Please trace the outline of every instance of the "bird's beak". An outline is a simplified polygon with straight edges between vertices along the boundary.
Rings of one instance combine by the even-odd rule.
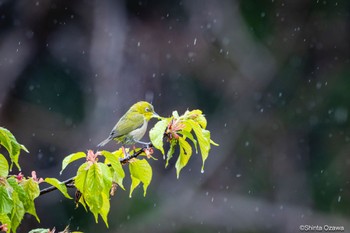
[[[156,118],[160,118],[160,116],[155,112],[153,112],[153,116],[152,117]]]

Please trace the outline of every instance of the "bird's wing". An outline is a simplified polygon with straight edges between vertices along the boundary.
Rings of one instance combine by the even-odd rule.
[[[142,114],[132,114],[130,117],[130,115],[126,117],[124,116],[121,118],[113,129],[115,133],[114,137],[117,137],[122,136],[129,133],[134,130],[140,127],[144,124],[144,118]]]

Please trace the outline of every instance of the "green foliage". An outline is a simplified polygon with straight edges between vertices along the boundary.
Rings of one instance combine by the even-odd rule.
[[[125,167],[129,168],[131,183],[129,194],[130,198],[137,187],[142,183],[144,196],[147,194],[147,189],[151,182],[153,173],[152,168],[147,159],[152,158],[153,151],[152,147],[158,149],[164,156],[166,167],[178,147],[179,155],[175,164],[176,172],[178,179],[181,170],[186,166],[194,151],[200,151],[203,163],[202,171],[212,145],[218,145],[211,140],[210,133],[206,128],[207,120],[200,110],[186,111],[181,117],[175,110],[170,118],[161,118],[150,131],[149,134],[152,146],[147,148],[119,149],[113,152],[105,151],[97,151],[79,152],[68,155],[63,159],[60,174],[66,169],[68,165],[84,157],[85,161],[77,169],[76,176],[72,179],[79,194],[75,201],[93,214],[97,224],[100,215],[108,228],[108,214],[110,210],[110,196],[114,195],[117,185],[125,190],[123,183],[125,176]],[[14,164],[20,169],[18,162],[19,155],[21,150],[28,151],[24,146],[18,143],[10,131],[0,127],[0,143],[8,152],[11,166],[4,155],[0,154],[0,224],[7,224],[8,232],[15,232],[26,213],[33,215],[39,221],[36,211],[34,201],[40,194],[39,184],[44,181],[57,189],[68,199],[72,199],[67,190],[67,184],[60,181],[55,178],[38,179],[35,172],[32,172],[32,177],[25,178],[21,173],[16,176],[8,174]],[[36,233],[53,232],[48,229],[39,228],[29,232]],[[165,141],[170,146],[167,152],[163,149]],[[145,156],[145,159],[135,158],[139,156]]]
[[[120,162],[118,158],[121,158],[122,154],[122,150],[121,149],[113,153],[111,153],[107,151],[101,151],[101,154],[106,157],[105,163],[112,165],[111,166],[113,177],[113,182],[117,183],[121,188],[125,189],[123,185],[123,180],[125,176],[125,173]]]
[[[0,177],[7,177],[9,173],[9,166],[7,161],[5,157],[0,153]]]
[[[10,232],[16,232],[16,230],[23,218],[25,213],[31,214],[36,217],[37,221],[40,221],[36,213],[34,202],[34,199],[38,197],[40,192],[38,182],[33,178],[27,178],[20,176],[11,176],[6,179],[2,179],[0,187],[0,219],[1,223],[6,224]]]
[[[146,194],[147,188],[150,183],[152,179],[152,169],[148,162],[144,159],[140,160],[139,159],[135,159],[130,163],[129,164],[129,168],[132,182],[131,185],[130,192],[129,196],[131,197],[134,190],[140,183],[141,182],[143,183],[144,197]]]
[[[69,154],[71,155],[66,156],[62,162],[62,168],[60,172],[61,175],[63,171],[63,170],[71,163],[79,159],[86,157],[86,154],[83,152],[76,152],[78,153]]]
[[[163,141],[163,136],[166,129],[169,123],[170,119],[168,118],[164,118],[164,119],[156,123],[154,127],[151,129],[149,133],[150,139],[154,147],[161,151],[164,156]]]
[[[20,153],[20,150],[24,150],[25,152],[29,153],[29,152],[25,147],[24,145],[18,143],[16,139],[12,133],[8,130],[2,127],[0,127],[0,146],[1,144],[4,148],[5,147],[9,154],[11,162],[10,169],[11,172],[12,168],[14,163],[20,171],[21,170],[20,166],[18,162]]]
[[[87,157],[87,161],[81,165],[78,169],[77,174],[75,178],[75,184],[76,188],[80,191],[82,195],[79,201],[84,207],[88,206],[90,211],[93,213],[96,222],[98,222],[98,215],[100,215],[108,227],[107,217],[109,210],[109,193],[112,186],[112,173],[106,164],[97,161],[97,156],[101,155],[98,153],[94,154],[92,151],[88,151]]]
[[[45,178],[45,180],[44,181],[49,184],[50,184],[58,189],[66,198],[71,199],[73,198],[68,194],[66,185],[55,178]]]
[[[39,185],[38,186],[39,181],[35,177],[27,178],[23,177],[21,173],[16,176],[9,176],[9,173],[12,169],[13,164],[15,164],[19,170],[20,168],[18,161],[21,150],[23,150],[28,153],[28,151],[24,146],[19,143],[11,132],[0,126],[0,144],[7,150],[11,164],[10,166],[4,155],[0,154],[0,222],[3,224],[7,224],[7,228],[9,232],[16,232],[17,229],[23,218],[25,213],[33,215],[39,221],[35,208],[34,199],[38,197],[40,192]]]
[[[207,124],[207,120],[200,110],[187,111],[184,114],[180,116],[177,111],[173,111],[172,117],[168,118],[164,118],[153,127],[150,132],[150,138],[153,145],[163,153],[163,140],[159,140],[159,134],[164,134],[170,144],[170,148],[166,156],[166,167],[175,152],[176,144],[179,148],[179,156],[175,166],[178,179],[180,172],[187,164],[192,155],[193,150],[187,139],[193,143],[196,153],[198,153],[197,144],[199,144],[203,163],[202,166],[202,172],[204,172],[204,164],[208,156],[212,144],[213,145],[218,146],[218,144],[211,140],[210,133],[206,128]],[[197,138],[195,140],[194,134]]]

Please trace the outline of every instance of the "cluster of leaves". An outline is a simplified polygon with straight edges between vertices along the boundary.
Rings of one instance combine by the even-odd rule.
[[[25,213],[32,214],[40,223],[40,220],[36,212],[34,201],[40,194],[39,183],[46,182],[55,186],[64,193],[66,197],[70,197],[67,193],[66,186],[54,178],[46,178],[45,180],[37,178],[35,170],[33,171],[31,177],[24,177],[21,172],[17,175],[8,175],[11,170],[14,163],[20,171],[19,160],[20,151],[23,150],[28,153],[30,152],[21,144],[19,144],[13,134],[8,130],[0,126],[0,145],[4,147],[7,150],[11,163],[10,165],[4,155],[0,153],[0,221],[2,224],[0,227],[1,231],[15,232],[23,219]]]
[[[125,176],[125,167],[129,168],[131,183],[129,194],[130,198],[137,186],[143,184],[143,194],[146,195],[147,189],[152,179],[152,168],[146,158],[152,158],[153,147],[160,150],[166,160],[165,166],[168,166],[169,162],[178,147],[179,155],[175,166],[178,178],[180,172],[187,164],[193,153],[192,144],[196,153],[200,150],[203,163],[202,172],[204,171],[204,164],[208,156],[211,145],[218,145],[210,139],[210,132],[206,129],[207,123],[206,119],[200,110],[186,111],[181,117],[175,110],[169,118],[161,118],[149,132],[151,143],[149,147],[143,148],[121,148],[113,152],[105,151],[97,151],[79,152],[66,156],[62,162],[61,174],[69,164],[80,159],[86,159],[79,167],[75,176],[66,182],[61,182],[54,178],[38,179],[34,171],[31,177],[26,178],[21,175],[9,176],[9,172],[14,164],[20,169],[18,161],[19,154],[21,149],[28,152],[24,146],[18,143],[13,135],[6,129],[0,127],[0,143],[7,149],[11,162],[10,166],[5,157],[0,153],[0,222],[4,225],[0,225],[0,230],[8,230],[15,233],[25,213],[29,213],[39,219],[35,210],[34,199],[40,195],[39,183],[44,182],[48,183],[60,191],[67,198],[72,199],[67,192],[67,186],[74,184],[77,190],[75,199],[77,207],[80,203],[87,211],[91,211],[97,223],[99,214],[108,228],[108,215],[110,208],[110,197],[114,195],[117,185],[125,190],[123,183]],[[47,229],[36,229],[31,232],[54,232]],[[165,154],[164,147],[164,142],[169,143],[169,150]],[[140,159],[140,155],[146,157]]]
[[[80,166],[74,179],[75,186],[79,191],[79,196],[76,201],[92,212],[95,218],[95,221],[98,222],[98,215],[100,215],[108,228],[107,214],[108,215],[110,208],[109,196],[113,195],[118,184],[124,191],[123,181],[125,174],[122,165],[122,161],[127,161],[129,165],[130,174],[132,182],[129,195],[131,196],[134,189],[142,182],[144,190],[144,195],[146,195],[147,188],[152,178],[152,170],[147,160],[143,159],[132,158],[135,153],[139,155],[146,155],[146,150],[139,148],[129,152],[126,159],[122,150],[122,149],[113,152],[105,151],[99,151],[95,153],[90,149],[86,155],[84,152],[75,153],[68,156],[63,160],[61,172],[72,162],[82,158],[86,158],[86,161]],[[98,160],[101,157],[105,159]]]
[[[198,153],[198,144],[199,146],[202,158],[202,174],[204,171],[204,164],[209,154],[210,149],[212,145],[218,146],[219,145],[210,139],[210,131],[206,130],[207,121],[201,110],[195,110],[189,111],[187,110],[183,115],[179,116],[178,112],[174,111],[171,117],[167,118],[162,118],[150,131],[150,138],[154,146],[161,151],[164,157],[165,157],[163,138],[165,136],[170,144],[170,148],[166,154],[166,166],[168,166],[170,160],[173,156],[176,147],[179,146],[179,155],[175,166],[176,168],[177,177],[179,178],[180,171],[186,166],[193,153],[192,148],[188,141],[188,140],[193,143],[196,153]]]

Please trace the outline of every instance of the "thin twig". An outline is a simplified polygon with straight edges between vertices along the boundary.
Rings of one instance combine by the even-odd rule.
[[[120,159],[120,163],[123,165],[128,164],[132,159],[137,157],[142,153],[146,150],[145,149],[153,148],[153,146],[151,143],[147,146],[142,148],[133,154]],[[75,176],[74,176],[62,182],[67,188],[75,188],[74,182],[75,178]],[[58,189],[54,186],[51,186],[44,189],[40,190],[40,196],[55,190]]]

